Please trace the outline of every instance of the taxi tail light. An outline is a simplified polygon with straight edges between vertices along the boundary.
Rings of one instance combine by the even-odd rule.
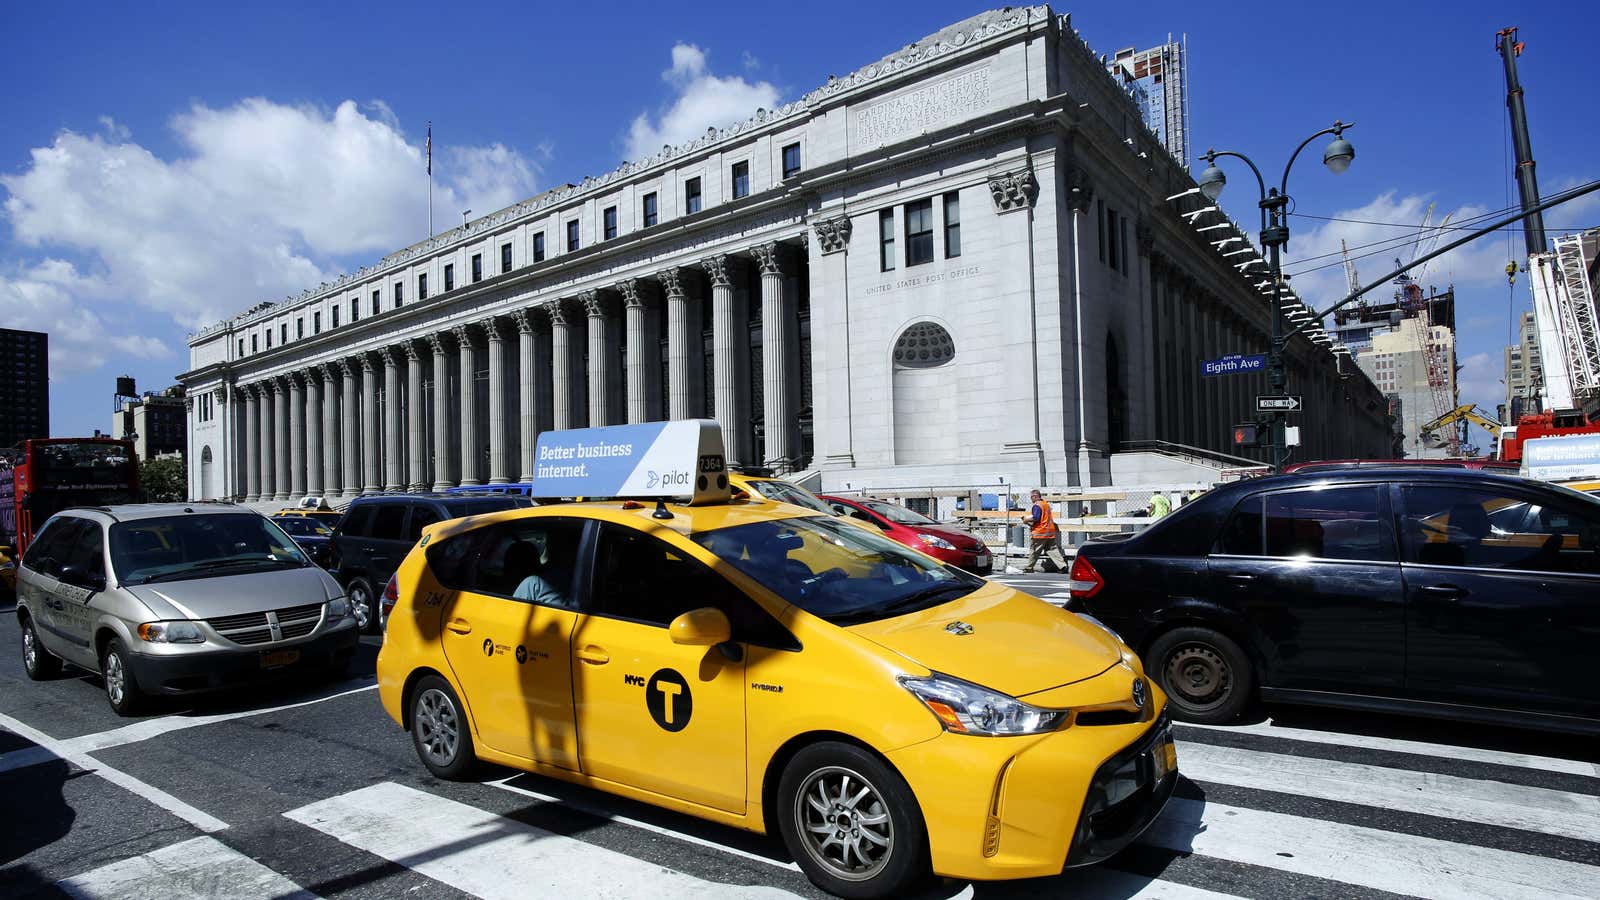
[[[397,574],[391,576],[384,589],[381,602],[382,610],[382,621],[387,622],[388,618],[398,601],[398,587]]]
[[[1069,573],[1069,593],[1071,598],[1080,600],[1092,598],[1103,588],[1105,581],[1089,560],[1080,553],[1076,555]]]

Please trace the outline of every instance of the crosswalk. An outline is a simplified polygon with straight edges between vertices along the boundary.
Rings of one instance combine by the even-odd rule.
[[[1271,723],[1233,728],[1177,727],[1180,769],[1187,779],[1162,815],[1131,851],[1099,867],[1023,883],[955,887],[937,896],[1220,898],[1290,893],[1297,895],[1541,898],[1600,896],[1600,769],[1591,761],[1278,726]],[[419,779],[413,784],[383,781],[285,811],[280,818],[411,872],[437,892],[484,898],[539,896],[769,898],[815,895],[774,843],[767,858],[741,836],[669,815],[629,818],[624,803],[597,793],[547,795],[501,781],[484,786],[517,792],[516,802],[560,808],[610,828],[646,830],[683,848],[666,862],[637,858],[575,831],[563,834],[443,795],[442,786]],[[80,898],[314,897],[314,893],[251,857],[247,841],[222,832],[182,841],[151,853],[95,868],[56,884],[68,895]],[[721,851],[731,863],[758,858],[771,877],[768,884],[731,883],[714,859]]]

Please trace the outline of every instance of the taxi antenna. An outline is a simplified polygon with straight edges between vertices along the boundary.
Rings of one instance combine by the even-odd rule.
[[[651,514],[653,519],[671,519],[675,517],[667,508],[663,499],[657,499],[656,509]]]

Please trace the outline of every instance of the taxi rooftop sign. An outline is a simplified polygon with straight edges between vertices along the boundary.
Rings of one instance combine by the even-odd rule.
[[[725,502],[731,497],[720,425],[712,420],[683,420],[545,432],[539,436],[534,453],[533,497],[563,497],[654,499],[687,498],[692,505]]]
[[[1529,439],[1523,443],[1523,462],[1521,474],[1525,477],[1543,480],[1557,480],[1587,478],[1600,478],[1600,434],[1580,434]]]

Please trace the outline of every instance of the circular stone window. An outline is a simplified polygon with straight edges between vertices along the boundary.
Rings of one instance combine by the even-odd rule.
[[[896,365],[911,368],[929,368],[942,365],[950,361],[955,353],[953,340],[948,332],[940,325],[930,322],[919,322],[908,327],[897,340],[894,349],[894,361]]]

